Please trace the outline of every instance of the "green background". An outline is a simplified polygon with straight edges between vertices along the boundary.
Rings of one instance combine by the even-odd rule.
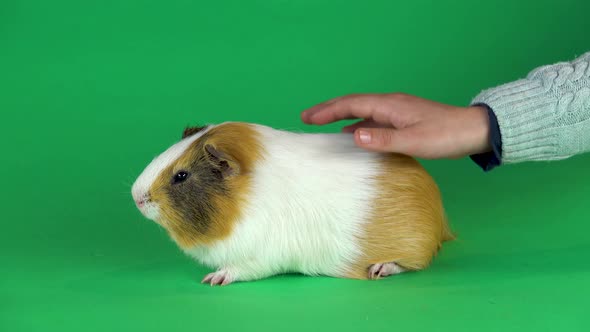
[[[401,91],[452,104],[466,105],[479,90],[522,77],[536,66],[573,58],[590,49],[590,1],[378,1],[275,0],[257,1],[1,1],[0,6],[0,109],[2,230],[0,234],[0,331],[226,331],[364,330],[473,331],[589,331],[590,323],[589,154],[554,163],[531,163],[502,167],[486,175],[469,160],[424,162],[439,183],[451,221],[461,239],[446,246],[429,270],[373,282],[289,275],[215,289],[198,283],[208,270],[186,258],[156,225],[144,219],[134,207],[129,191],[131,183],[152,157],[177,140],[186,124],[232,121],[258,122],[278,128],[333,132],[342,124],[318,128],[302,125],[298,112],[318,102],[347,93]]]

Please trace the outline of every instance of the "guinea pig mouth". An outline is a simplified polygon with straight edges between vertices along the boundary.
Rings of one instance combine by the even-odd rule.
[[[159,213],[159,209],[157,205],[151,201],[145,201],[140,207],[138,203],[138,208],[143,215],[147,218],[154,221],[158,222]]]

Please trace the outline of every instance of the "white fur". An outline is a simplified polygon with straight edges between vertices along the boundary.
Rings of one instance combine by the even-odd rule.
[[[144,216],[157,222],[159,218],[159,207],[156,203],[149,201],[149,191],[154,182],[160,175],[162,171],[181,157],[189,146],[200,137],[212,128],[214,126],[210,126],[184,139],[173,145],[154,159],[144,170],[136,180],[132,187],[132,195],[135,201],[146,201],[143,206],[139,207],[140,210]]]
[[[369,213],[371,202],[376,194],[374,175],[378,173],[377,154],[368,152],[355,146],[350,134],[302,134],[280,131],[261,126],[255,126],[262,136],[264,159],[258,162],[253,173],[253,189],[240,218],[230,236],[210,246],[201,246],[190,249],[186,252],[207,265],[217,268],[232,280],[251,280],[286,272],[299,272],[311,275],[343,276],[349,266],[359,257],[360,249],[355,236],[361,234]]]

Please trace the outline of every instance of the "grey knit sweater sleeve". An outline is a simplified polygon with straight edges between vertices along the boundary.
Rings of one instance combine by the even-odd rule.
[[[590,151],[590,51],[571,62],[562,62],[537,68],[525,78],[484,91],[474,98],[472,104],[484,103],[490,106],[496,116],[500,130],[502,145],[502,164],[508,164],[526,161],[555,160],[568,158],[573,155]]]

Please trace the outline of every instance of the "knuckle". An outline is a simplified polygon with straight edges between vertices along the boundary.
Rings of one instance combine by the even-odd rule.
[[[409,99],[411,96],[409,94],[400,92],[396,92],[388,95],[389,99],[393,100],[394,101],[403,101]]]
[[[386,146],[391,146],[393,142],[393,132],[390,130],[381,130],[376,134],[377,138],[376,140],[379,145]]]

